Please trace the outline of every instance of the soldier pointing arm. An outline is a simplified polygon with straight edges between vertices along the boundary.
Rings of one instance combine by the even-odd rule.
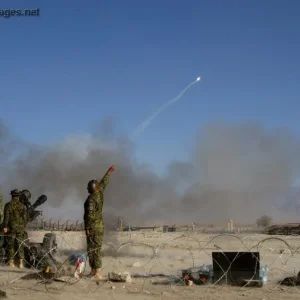
[[[110,176],[115,170],[115,166],[111,166],[105,174],[99,183],[96,179],[89,181],[87,188],[89,195],[84,204],[84,221],[87,240],[87,250],[89,259],[89,263],[91,268],[91,276],[94,276],[95,279],[102,279],[100,272],[102,265],[101,253],[102,243],[104,232],[104,224],[102,214],[103,204],[104,198],[103,193],[109,182]]]

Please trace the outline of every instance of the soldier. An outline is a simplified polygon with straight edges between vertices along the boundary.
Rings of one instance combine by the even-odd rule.
[[[24,205],[25,205],[27,212],[27,221],[30,222],[34,219],[39,215],[40,215],[39,212],[35,211],[35,209],[39,206],[43,204],[47,201],[47,197],[46,195],[42,195],[38,197],[38,198],[33,205],[32,205],[30,201],[31,197],[31,194],[29,190],[23,190],[19,198],[20,202]]]
[[[29,201],[31,198],[31,193],[27,190],[23,190],[20,195],[19,198],[20,202],[26,206],[26,207],[28,211],[28,203],[30,203]],[[7,234],[4,238],[2,248],[4,249],[6,258],[8,257],[8,239]],[[27,211],[27,216],[29,220],[29,215]],[[4,213],[4,209],[6,208],[3,208],[3,215]],[[6,202],[5,207],[7,204]],[[3,229],[3,226],[2,227]]]
[[[2,248],[3,248],[5,252],[6,262],[7,264],[7,256],[8,242],[7,235],[4,235],[3,239],[3,243]],[[8,202],[3,206],[3,211],[1,228],[2,232],[4,228],[4,226],[3,228],[4,222],[4,212],[7,206]]]
[[[0,190],[0,224],[2,223],[4,212],[4,203],[3,198]]]
[[[30,204],[31,194],[29,190],[23,190],[20,195],[19,199],[22,204],[26,207],[27,219],[27,223],[29,220],[29,208]]]
[[[18,267],[23,269],[24,249],[24,241],[25,227],[27,222],[27,218],[26,207],[20,202],[19,198],[21,194],[17,188],[10,193],[12,197],[11,201],[5,204],[4,213],[3,230],[6,235],[8,244],[7,252],[8,264],[10,267],[14,267],[14,259],[15,253],[19,261]]]
[[[24,190],[21,192],[20,199],[20,200],[22,203],[23,204],[27,207],[30,205],[31,194],[29,190]]]
[[[115,171],[115,167],[111,166],[106,173],[102,179],[99,183],[96,179],[89,181],[87,188],[89,194],[90,194],[84,204],[84,218],[85,228],[87,240],[87,250],[89,259],[89,263],[91,268],[91,276],[97,279],[102,279],[101,273],[100,273],[102,265],[101,253],[102,243],[104,232],[104,224],[102,215],[103,201],[103,192],[107,186],[109,182],[110,175]]]
[[[3,229],[2,224],[4,212],[4,203],[3,198],[0,190],[0,225],[1,229]],[[2,247],[5,251],[5,247],[6,245],[5,246],[6,239],[5,241],[5,236],[0,236],[0,240],[4,243],[2,243]]]

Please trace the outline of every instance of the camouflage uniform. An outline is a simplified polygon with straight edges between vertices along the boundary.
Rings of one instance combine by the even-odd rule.
[[[87,236],[87,247],[89,262],[91,269],[100,269],[102,266],[101,252],[103,236],[104,236],[104,224],[102,215],[103,201],[103,193],[109,182],[110,174],[111,173],[107,172],[102,179],[99,185],[99,190],[89,195],[87,199],[84,204],[84,216],[85,230],[90,232],[89,236]]]
[[[27,218],[26,207],[20,202],[18,198],[20,194],[19,190],[16,189],[11,192],[11,195],[16,198],[5,204],[4,215],[3,228],[7,228],[7,234],[6,236],[8,244],[7,253],[8,259],[10,262],[14,260],[15,253],[19,260],[24,260],[24,245],[25,227],[27,222]]]
[[[3,198],[1,192],[0,193],[0,219],[1,229],[3,229],[2,223],[3,219],[4,211],[4,203]],[[2,244],[2,248],[5,249],[6,245],[5,243],[6,241],[4,236],[0,236],[0,239]]]
[[[3,197],[0,191],[0,223],[2,223],[4,212],[4,204]]]
[[[6,233],[3,238],[3,243],[2,248],[4,249],[6,258],[7,258],[8,241],[8,236]],[[3,218],[2,222],[3,221],[1,225],[1,229],[3,230],[4,226],[3,227],[4,223],[4,211],[6,210],[7,204],[7,202],[4,206],[3,213]]]

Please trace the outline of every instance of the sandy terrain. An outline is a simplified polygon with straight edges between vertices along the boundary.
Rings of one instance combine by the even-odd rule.
[[[185,235],[181,233],[136,232],[115,234],[106,236],[106,244],[102,247],[105,255],[103,262],[103,273],[106,277],[109,271],[121,272],[127,271],[131,274],[153,274],[164,273],[166,277],[138,278],[132,277],[132,283],[112,283],[105,280],[99,283],[93,282],[86,277],[77,282],[70,277],[69,283],[52,282],[46,285],[35,280],[24,280],[19,277],[31,271],[27,270],[11,269],[2,266],[0,282],[2,290],[6,291],[9,299],[31,299],[35,297],[39,299],[81,299],[85,297],[89,299],[178,299],[186,298],[193,299],[270,299],[274,300],[289,299],[300,299],[300,288],[280,286],[277,282],[285,277],[292,276],[300,270],[300,237],[273,237],[256,234],[250,235],[220,236],[197,233],[190,233]],[[226,251],[243,251],[251,250],[260,252],[262,264],[267,264],[270,270],[267,284],[263,287],[233,287],[222,285],[184,286],[173,281],[175,275],[180,275],[180,270],[203,264],[211,264],[210,252],[219,250]],[[68,253],[81,251],[85,246],[85,235],[77,233],[56,233],[58,239],[60,252],[56,258],[62,262],[66,259]],[[31,240],[41,241],[44,232],[31,233]],[[86,275],[90,271],[86,268]]]

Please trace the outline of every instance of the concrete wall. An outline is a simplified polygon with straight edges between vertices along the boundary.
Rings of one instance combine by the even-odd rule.
[[[55,231],[56,237],[57,237],[58,249],[62,251],[68,250],[71,251],[75,251],[79,250],[86,249],[86,239],[85,232],[75,232]],[[51,232],[49,231],[28,231],[28,235],[30,240],[30,242],[37,243],[41,243],[43,242],[43,238],[45,234]]]

